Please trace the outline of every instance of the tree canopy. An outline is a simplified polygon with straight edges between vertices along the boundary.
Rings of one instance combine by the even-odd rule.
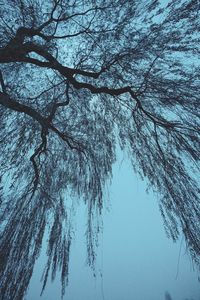
[[[82,199],[88,208],[87,240],[88,262],[92,267],[95,257],[96,232],[98,232],[98,217],[102,209],[105,184],[112,176],[112,166],[116,159],[116,152],[119,146],[128,153],[134,169],[143,178],[147,179],[150,185],[160,196],[160,208],[167,234],[175,241],[183,233],[190,254],[196,265],[200,266],[200,221],[198,176],[200,151],[200,114],[199,97],[200,93],[199,34],[200,27],[199,16],[199,1],[193,0],[167,1],[151,0],[79,0],[51,0],[47,1],[35,0],[2,0],[0,6],[0,143],[1,147],[0,164],[1,175],[0,216],[1,223],[0,260],[0,275],[1,299],[22,299],[25,293],[32,274],[34,263],[39,255],[45,230],[49,232],[47,255],[48,259],[43,279],[44,289],[50,270],[54,279],[57,269],[61,271],[63,295],[68,276],[68,265],[71,237],[68,201]]]

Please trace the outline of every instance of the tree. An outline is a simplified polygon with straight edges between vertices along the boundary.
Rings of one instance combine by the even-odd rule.
[[[98,232],[98,220],[103,204],[103,193],[106,181],[112,177],[112,166],[116,159],[116,149],[119,144],[121,149],[128,152],[134,169],[143,178],[147,178],[151,187],[160,194],[160,208],[167,233],[175,242],[182,231],[189,251],[197,266],[200,262],[199,190],[197,179],[199,168],[199,151],[200,147],[199,132],[200,107],[198,102],[200,93],[198,33],[199,29],[199,3],[194,0],[172,1],[142,0],[112,0],[102,1],[84,0],[80,1],[50,0],[46,2],[38,0],[6,0],[1,4],[0,21],[0,80],[1,86],[0,95],[1,191],[1,205],[0,218],[2,223],[0,248],[1,258],[1,299],[22,299],[29,283],[35,260],[39,255],[45,230],[49,227],[48,260],[43,279],[44,289],[50,269],[54,279],[57,269],[61,270],[63,293],[68,276],[68,263],[71,238],[70,227],[70,219],[67,208],[67,200],[80,198],[87,204],[88,210],[87,243],[88,255],[88,262],[92,267],[95,257],[95,232]]]

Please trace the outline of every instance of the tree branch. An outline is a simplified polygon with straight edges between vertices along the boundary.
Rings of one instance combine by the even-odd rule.
[[[3,93],[6,93],[6,88],[3,77],[2,71],[0,69],[0,82],[2,89]]]
[[[0,104],[4,106],[5,107],[17,112],[24,113],[29,116],[33,119],[37,121],[46,131],[50,130],[57,134],[64,142],[66,142],[70,149],[74,149],[80,152],[84,152],[84,147],[79,142],[74,140],[69,134],[60,132],[60,130],[55,127],[50,121],[49,119],[44,117],[34,109],[26,105],[19,103],[19,102],[12,99],[6,94],[0,92]]]

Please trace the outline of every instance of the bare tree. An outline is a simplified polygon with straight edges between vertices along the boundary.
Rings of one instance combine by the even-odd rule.
[[[3,0],[0,5],[0,88],[1,199],[0,219],[2,223],[0,249],[1,299],[22,299],[27,288],[33,269],[34,263],[40,252],[45,229],[49,227],[48,260],[43,279],[44,289],[50,270],[54,279],[57,269],[61,270],[63,295],[68,276],[68,262],[71,239],[70,220],[66,204],[68,199],[73,197],[83,199],[88,207],[87,245],[88,253],[88,262],[92,267],[95,257],[94,249],[98,227],[93,224],[101,212],[103,204],[103,194],[105,183],[112,175],[112,166],[116,159],[116,145],[120,145],[121,149],[128,152],[134,169],[143,177],[148,179],[150,186],[160,194],[160,208],[167,234],[175,240],[183,232],[190,254],[198,267],[200,262],[200,235],[199,188],[197,182],[199,167],[199,151],[200,147],[199,132],[200,107],[199,102],[200,87],[199,72],[199,1],[193,0],[172,1],[144,0],[96,0],[69,1],[63,0]]]

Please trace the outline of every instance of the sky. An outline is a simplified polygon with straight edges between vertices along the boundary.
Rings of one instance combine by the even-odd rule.
[[[182,237],[176,244],[167,238],[164,228],[158,205],[159,197],[155,194],[146,192],[146,185],[133,171],[127,159],[121,157],[114,167],[112,184],[109,188],[109,199],[105,204],[105,208],[103,214],[103,230],[100,234],[99,239],[99,246],[97,251],[96,272],[96,279],[93,275],[93,271],[86,265],[86,254],[85,233],[87,216],[86,207],[80,204],[75,218],[76,222],[74,232],[70,260],[69,283],[64,299],[65,300],[160,300],[165,299],[165,293],[168,292],[171,296],[172,300],[200,300],[200,283],[191,260],[188,255]],[[61,299],[61,286],[58,277],[53,283],[49,282],[45,291],[42,297],[40,297],[41,285],[40,279],[46,256],[44,248],[36,264],[27,294],[25,300],[57,300]]]
[[[193,264],[187,253],[182,236],[176,244],[167,238],[158,206],[159,196],[152,193],[147,194],[146,189],[146,184],[135,174],[126,158],[120,157],[114,167],[112,184],[109,188],[109,200],[106,201],[103,213],[103,229],[99,236],[99,246],[97,250],[96,273],[96,277],[93,276],[93,271],[86,265],[86,251],[85,234],[87,218],[87,211],[84,205],[80,204],[75,217],[76,225],[75,223],[70,259],[69,284],[63,300],[164,300],[166,291],[171,295],[172,300],[200,300],[200,285],[197,272],[195,272]],[[58,276],[52,284],[49,280],[44,294],[40,298],[40,293],[42,285],[40,279],[46,261],[45,242],[41,254],[36,264],[27,294],[25,300],[57,300],[61,299],[61,286]],[[166,4],[166,0],[162,0],[161,3]]]

